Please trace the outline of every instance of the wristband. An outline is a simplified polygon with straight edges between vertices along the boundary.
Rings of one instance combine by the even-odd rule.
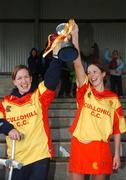
[[[57,59],[58,59],[58,55],[54,54],[53,53],[53,57]]]

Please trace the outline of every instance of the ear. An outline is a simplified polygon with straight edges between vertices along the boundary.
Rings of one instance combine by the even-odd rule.
[[[30,80],[32,83],[32,76],[30,76]]]
[[[104,77],[105,79],[106,73],[107,72],[102,72],[103,79]]]
[[[14,86],[16,86],[16,81],[14,80],[12,81]]]

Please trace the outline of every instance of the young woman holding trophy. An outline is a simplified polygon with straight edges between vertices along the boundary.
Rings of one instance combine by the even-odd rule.
[[[50,158],[54,156],[54,150],[52,144],[52,140],[49,126],[48,117],[48,108],[56,94],[55,90],[59,82],[60,78],[61,69],[62,63],[62,59],[58,58],[61,47],[63,41],[62,36],[57,36],[57,39],[55,39],[55,42],[51,42],[51,49],[46,54],[52,50],[52,60],[44,76],[44,80],[38,86],[38,88],[31,86],[32,82],[32,76],[30,71],[27,66],[23,65],[19,65],[15,67],[12,76],[12,81],[15,86],[11,93],[3,98],[0,104],[0,133],[4,133],[6,136],[7,148],[8,146],[7,153],[9,160],[11,156],[11,140],[16,140],[15,145],[14,157],[16,161],[20,162],[24,166],[20,169],[14,169],[12,173],[12,180],[47,180],[49,168]],[[69,56],[67,60],[72,60],[73,56],[71,57]],[[63,38],[66,38],[66,34],[65,34]],[[76,51],[76,57],[77,55],[77,49]],[[65,56],[66,61],[67,56]]]
[[[38,86],[38,88],[33,88],[31,85],[32,81],[32,77],[31,73],[28,68],[24,65],[19,65],[15,67],[12,76],[12,81],[15,86],[11,93],[3,98],[0,104],[0,133],[4,133],[6,135],[7,149],[7,153],[9,160],[11,157],[11,139],[15,140],[15,147],[14,156],[15,160],[23,164],[23,167],[20,169],[14,169],[12,175],[12,180],[47,180],[48,173],[49,169],[50,158],[54,156],[54,152],[52,144],[52,140],[49,126],[48,117],[48,108],[56,94],[55,90],[60,80],[61,62],[58,58],[52,57],[52,61],[50,65],[45,74],[44,79]],[[53,50],[53,54],[57,54],[60,48],[60,43],[55,46]],[[22,133],[25,136],[22,139]]]
[[[117,170],[120,166],[120,134],[126,131],[126,124],[122,108],[117,95],[111,91],[105,88],[104,84],[106,76],[106,71],[101,61],[99,59],[97,62],[89,64],[87,68],[87,72],[85,72],[81,61],[79,45],[79,36],[78,38],[79,30],[77,24],[74,22],[73,28],[71,32],[72,38],[72,42],[75,47],[78,51],[79,55],[75,61],[73,61],[75,69],[77,81],[77,91],[76,98],[78,106],[77,112],[73,123],[70,129],[72,135],[70,151],[70,159],[69,166],[70,176],[70,180],[84,180],[85,174],[91,174],[93,180],[105,180],[106,176],[111,174],[113,170]],[[114,140],[114,144],[115,150],[113,156],[110,148],[110,139],[113,135]]]

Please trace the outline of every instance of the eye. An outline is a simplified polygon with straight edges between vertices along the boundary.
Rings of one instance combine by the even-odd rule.
[[[23,78],[27,78],[27,79],[31,77],[28,75],[27,75]]]
[[[19,81],[23,78],[20,77],[18,77],[17,80]]]

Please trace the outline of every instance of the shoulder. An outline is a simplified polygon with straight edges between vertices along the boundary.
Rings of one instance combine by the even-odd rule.
[[[4,96],[1,100],[1,102],[7,100],[9,100],[11,97],[11,95],[8,95]]]
[[[114,92],[108,89],[105,89],[104,93],[106,97],[114,98],[118,99],[118,95]]]

